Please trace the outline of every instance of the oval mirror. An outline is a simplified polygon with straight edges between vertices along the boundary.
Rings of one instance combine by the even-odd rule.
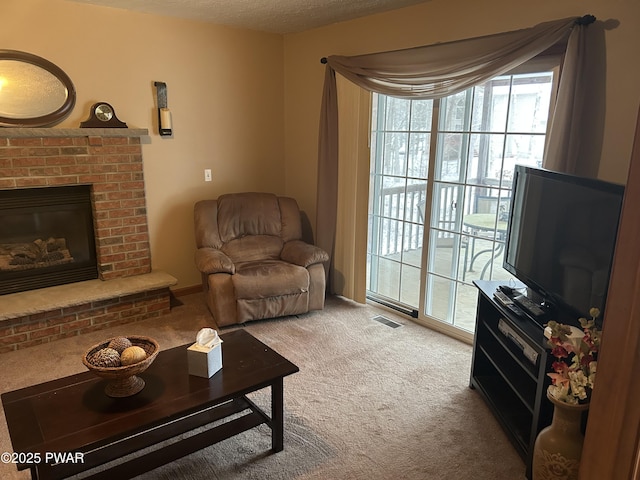
[[[10,50],[0,50],[0,126],[11,127],[38,127],[51,126],[61,121],[70,114],[75,104],[76,96],[73,84],[68,76],[57,66],[45,59],[29,53]]]

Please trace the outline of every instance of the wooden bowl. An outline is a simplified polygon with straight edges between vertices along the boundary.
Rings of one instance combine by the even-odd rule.
[[[100,377],[110,381],[105,388],[105,393],[111,397],[126,397],[134,395],[143,389],[145,384],[144,380],[137,376],[149,367],[159,352],[159,345],[154,339],[143,336],[127,336],[132,345],[140,347],[146,351],[147,355],[145,359],[130,365],[115,367],[99,367],[91,364],[88,360],[93,354],[102,349],[107,347],[112,340],[119,337],[114,337],[93,346],[87,350],[82,359],[83,363],[91,372]]]

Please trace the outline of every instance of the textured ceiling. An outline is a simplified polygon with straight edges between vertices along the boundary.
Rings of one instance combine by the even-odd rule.
[[[71,0],[76,2],[189,19],[274,33],[293,33],[403,7],[426,2],[430,0]]]

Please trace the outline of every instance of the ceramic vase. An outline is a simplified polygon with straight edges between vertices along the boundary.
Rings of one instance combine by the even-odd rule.
[[[588,404],[571,405],[557,400],[547,392],[547,396],[554,406],[553,418],[551,425],[541,430],[536,440],[534,447],[532,472],[533,480],[577,480],[584,438],[581,429],[581,421],[583,412],[589,408]]]

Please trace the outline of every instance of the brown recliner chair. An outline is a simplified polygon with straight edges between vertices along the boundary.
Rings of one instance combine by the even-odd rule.
[[[214,200],[197,201],[194,208],[196,246],[195,263],[201,273],[208,306],[219,327],[253,320],[305,313],[311,310],[322,310],[325,298],[325,271],[323,263],[329,260],[328,254],[321,249],[302,240],[301,216],[297,203],[294,199],[266,193],[238,193],[223,195]]]

